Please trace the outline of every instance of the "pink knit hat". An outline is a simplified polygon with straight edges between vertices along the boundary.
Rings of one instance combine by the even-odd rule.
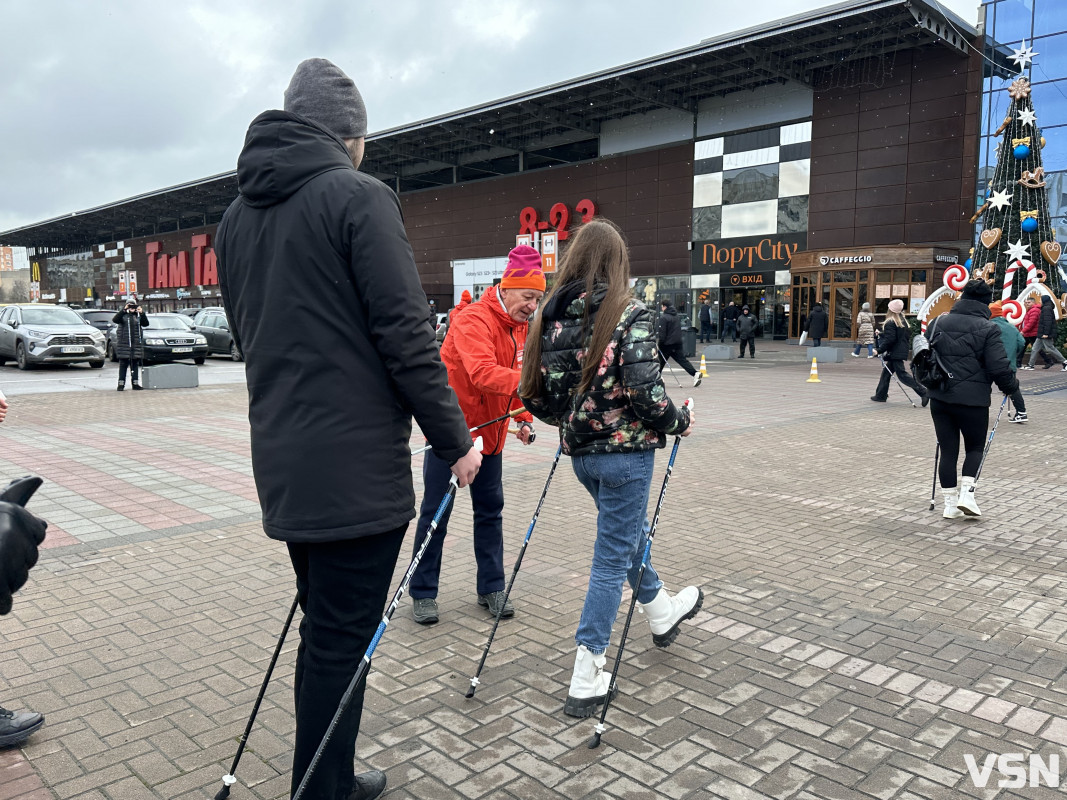
[[[895,313],[902,313],[904,306],[902,299],[894,299],[889,302],[888,307],[888,311]]]
[[[541,256],[536,249],[526,245],[519,245],[510,251],[506,269],[499,285],[503,289],[531,289],[544,292],[546,288],[546,282],[542,267]]]

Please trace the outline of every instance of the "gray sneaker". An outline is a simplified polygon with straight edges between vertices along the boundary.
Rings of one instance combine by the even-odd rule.
[[[436,624],[439,621],[438,606],[435,598],[413,598],[412,615],[415,622],[424,625]]]
[[[505,591],[498,591],[483,595],[478,595],[477,601],[479,606],[486,608],[493,617],[509,618],[514,616],[514,609],[510,601],[504,602]],[[503,604],[503,609],[501,613],[501,604]]]

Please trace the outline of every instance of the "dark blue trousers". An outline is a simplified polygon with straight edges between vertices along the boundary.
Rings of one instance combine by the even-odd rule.
[[[483,455],[482,465],[469,490],[474,512],[474,549],[477,566],[477,593],[483,595],[503,590],[505,586],[503,566],[502,513],[504,501],[502,483],[502,455]],[[447,489],[452,474],[448,464],[428,450],[423,464],[424,492],[414,543],[413,553],[420,547],[426,531]],[[429,546],[412,578],[409,594],[413,598],[435,598],[438,593],[443,544],[453,503],[445,512]]]

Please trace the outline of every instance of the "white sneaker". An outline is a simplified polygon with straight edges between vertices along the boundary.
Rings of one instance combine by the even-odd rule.
[[[610,686],[611,673],[603,671],[606,661],[606,654],[593,655],[584,645],[579,645],[577,651],[570,686],[564,709],[564,713],[570,716],[581,718],[589,717],[605,702]]]
[[[858,353],[853,352],[849,354],[853,357],[858,358],[860,357]]]
[[[703,592],[695,586],[688,586],[673,597],[662,587],[656,597],[648,604],[638,603],[638,607],[647,617],[652,631],[654,645],[663,648],[668,647],[678,636],[681,622],[690,619],[696,615],[703,603]]]
[[[981,512],[975,500],[975,480],[971,477],[962,477],[959,492],[959,499],[956,507],[965,514],[969,516],[977,517],[981,516]]]
[[[955,519],[965,517],[965,513],[957,508],[959,497],[959,493],[957,488],[949,488],[951,489],[942,488],[941,491],[944,503],[943,518],[948,519]]]
[[[699,372],[697,372],[694,377],[693,386],[697,387],[701,385],[703,375]]]
[[[1063,371],[1067,372],[1067,362],[1066,360],[1063,364]]]

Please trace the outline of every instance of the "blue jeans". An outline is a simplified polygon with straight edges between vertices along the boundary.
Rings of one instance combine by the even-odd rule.
[[[861,344],[857,344],[853,352],[857,357],[859,355],[862,347],[866,346],[868,353],[868,357],[873,357],[873,344],[867,344],[865,345]]]
[[[646,512],[654,464],[655,450],[627,453],[593,454],[571,458],[575,475],[592,496],[598,510],[597,531],[588,589],[575,640],[595,655],[605,652],[622,597],[622,582],[625,577],[634,589],[648,536],[649,528]],[[639,602],[647,603],[654,599],[662,585],[650,562],[645,571],[637,597]]]
[[[477,594],[484,595],[504,589],[502,514],[504,502],[502,483],[502,454],[483,455],[481,468],[469,488],[474,512],[473,542],[477,567]],[[424,492],[413,548],[413,554],[421,545],[426,531],[447,489],[451,474],[449,464],[428,450],[423,464]],[[457,498],[445,511],[432,539],[411,580],[409,593],[412,598],[437,598],[443,545],[451,512],[461,493],[457,493]]]

